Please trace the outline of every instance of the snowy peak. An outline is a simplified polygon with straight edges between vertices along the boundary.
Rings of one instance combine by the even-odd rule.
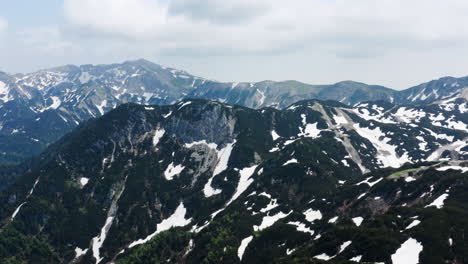
[[[455,96],[460,95],[461,91],[467,87],[468,87],[468,77],[456,78],[450,77],[446,77],[419,85],[400,92],[400,99],[402,103],[411,104],[425,104],[430,103],[441,100],[447,99]]]
[[[49,144],[55,141],[83,121],[101,116],[121,104],[130,102],[145,104],[169,104],[177,102],[189,94],[193,90],[206,81],[182,71],[163,67],[143,60],[137,60],[120,64],[104,65],[86,65],[76,66],[70,65],[39,71],[34,73],[14,75],[0,74],[0,114],[2,118],[0,135],[5,136],[5,146],[0,155],[0,161],[17,162],[36,154]],[[50,131],[50,126],[54,127],[54,133]]]
[[[0,128],[0,146],[6,146],[0,150],[0,162],[20,162],[36,154],[81,123],[91,118],[97,118],[121,104],[134,103],[149,105],[165,105],[174,104],[184,99],[205,99],[233,105],[240,105],[256,109],[268,107],[283,109],[299,101],[312,99],[337,101],[352,106],[368,101],[375,101],[409,105],[416,105],[425,103],[444,102],[456,97],[467,97],[466,86],[468,82],[466,78],[445,78],[401,91],[397,91],[380,86],[350,81],[345,81],[330,85],[312,85],[295,81],[229,82],[218,82],[197,77],[185,71],[162,66],[142,59],[118,64],[102,65],[83,65],[79,66],[69,65],[39,71],[34,73],[10,75],[0,72]],[[52,126],[54,131],[49,131]]]

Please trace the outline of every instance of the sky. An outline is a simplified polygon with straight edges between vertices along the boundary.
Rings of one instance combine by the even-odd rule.
[[[101,64],[114,63],[143,58],[165,66],[182,69],[199,76],[222,81],[296,80],[314,84],[325,84],[348,80],[382,85],[396,89],[402,89],[445,76],[460,77],[468,74],[468,1],[464,0],[236,0],[17,0],[0,0],[0,70],[12,73],[23,73],[68,64]]]

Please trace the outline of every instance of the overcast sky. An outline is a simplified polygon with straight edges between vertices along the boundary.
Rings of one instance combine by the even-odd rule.
[[[193,74],[222,81],[293,80],[316,84],[332,83],[344,80],[353,80],[401,89],[444,76],[468,76],[468,1],[462,0],[227,0],[0,0],[0,69],[11,73],[31,71],[66,64],[90,64],[113,63],[140,58],[144,58],[163,65],[186,70]]]

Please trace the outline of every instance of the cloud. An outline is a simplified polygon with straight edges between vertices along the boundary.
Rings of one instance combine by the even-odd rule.
[[[0,33],[3,26],[5,33],[0,36],[2,46],[0,53],[0,61],[8,61],[9,67],[22,70],[25,66],[35,69],[54,64],[79,63],[107,63],[142,57],[164,64],[189,70],[206,77],[224,80],[297,79],[315,83],[354,79],[379,83],[383,80],[400,85],[416,79],[424,81],[445,74],[463,74],[468,55],[465,50],[468,43],[468,0],[303,0],[125,0],[61,0],[63,14],[49,14],[63,16],[65,23],[39,27],[31,23],[27,26],[14,25],[16,30],[7,30],[0,18]],[[394,77],[398,71],[400,76]]]
[[[216,0],[173,0],[169,2],[169,14],[174,15],[181,15],[190,17],[191,19],[205,21],[220,24],[233,24],[242,23],[244,24],[250,22],[268,12],[270,7],[268,0],[259,0],[255,1],[247,0],[226,0],[222,1]]]
[[[156,0],[101,0],[97,1],[93,0],[64,0],[64,10],[65,16],[69,22],[80,27],[107,33],[117,34],[135,38],[135,37],[142,38],[146,36],[153,36],[166,22],[167,7]]]
[[[88,55],[84,51],[81,43],[73,42],[69,40],[63,34],[63,30],[57,26],[33,26],[24,28],[15,28],[15,30],[9,30],[3,34],[0,38],[7,41],[0,41],[0,61],[6,62],[0,67],[8,67],[4,70],[12,72],[26,72],[71,63],[66,61],[81,57]]]
[[[7,30],[8,26],[8,21],[5,19],[1,17],[0,18],[0,33],[1,33]]]
[[[0,17],[0,50],[5,48],[4,47],[6,42],[6,37],[8,29],[8,22],[7,20]]]
[[[15,48],[22,48],[25,50],[31,50],[38,53],[45,55],[61,56],[65,55],[71,51],[73,47],[73,43],[65,39],[60,28],[56,27],[33,27],[35,28],[22,29],[15,33],[16,34],[15,38],[19,42],[14,44],[18,46]]]
[[[65,16],[70,24],[85,30],[90,30],[102,36],[110,35],[131,41],[147,41],[153,43],[153,48],[161,51],[211,54],[267,54],[277,52],[290,52],[296,49],[323,49],[339,56],[348,57],[375,56],[392,50],[430,48],[468,39],[468,2],[460,0],[447,0],[442,2],[437,0],[381,0],[337,0],[333,1],[315,0],[292,0],[287,3],[282,0],[261,0],[257,1],[243,0],[169,0],[165,1],[151,0],[64,0]]]

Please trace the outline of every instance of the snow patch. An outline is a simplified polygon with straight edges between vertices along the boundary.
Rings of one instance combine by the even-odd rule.
[[[400,247],[391,257],[393,264],[418,264],[419,262],[419,255],[422,250],[423,250],[423,246],[416,240],[412,238],[410,238],[404,242]]]
[[[283,166],[285,166],[289,164],[293,164],[298,163],[297,159],[293,158],[289,160],[282,165]]]
[[[86,249],[84,250],[78,247],[76,247],[75,250],[75,259],[76,259],[86,254],[87,253],[88,249]]]
[[[442,209],[444,205],[445,200],[447,199],[449,195],[448,193],[445,193],[441,195],[430,204],[424,207],[429,207],[434,206],[438,209]]]
[[[181,202],[173,214],[169,217],[163,220],[161,223],[157,224],[156,231],[145,238],[144,239],[140,239],[131,243],[128,247],[128,248],[132,248],[138,245],[146,243],[158,234],[164,231],[166,231],[174,227],[180,227],[188,225],[191,221],[191,217],[189,220],[185,218],[186,214],[186,209],[183,203],[184,202]]]
[[[278,202],[277,204],[277,199],[272,199],[269,204],[268,203],[266,207],[261,209],[260,212],[264,213],[269,211],[279,206]],[[259,196],[261,195],[263,194],[259,194]],[[271,195],[270,198],[271,200]]]
[[[313,138],[318,138],[321,132],[317,127],[317,123],[309,124],[307,124],[306,119],[306,115],[301,113],[302,123],[305,127],[306,128],[299,127],[300,133],[298,134],[299,138],[301,136]]]
[[[349,260],[351,261],[360,262],[362,258],[362,255],[360,255],[355,257],[354,257]]]
[[[439,171],[456,170],[461,170],[463,174],[464,173],[468,171],[468,167],[454,166],[455,165],[451,166],[445,166],[435,169]]]
[[[162,128],[156,130],[152,140],[153,145],[155,148],[158,144],[160,140],[164,135],[165,134],[165,130]]]
[[[83,188],[89,181],[89,178],[83,177],[80,178],[80,183]]]
[[[333,118],[336,124],[339,125],[347,124],[348,122],[346,118],[342,115],[333,115]]]
[[[340,161],[342,162],[344,166],[349,167],[350,167],[350,166],[346,159],[344,159]]]
[[[85,84],[86,83],[92,79],[92,75],[89,74],[89,72],[82,72],[80,76],[79,75],[79,80],[81,84]]]
[[[93,256],[96,260],[95,264],[98,264],[103,259],[100,255],[100,250],[104,242],[111,227],[117,211],[118,210],[117,203],[125,189],[125,184],[127,179],[126,177],[123,186],[123,188],[114,196],[110,207],[107,213],[107,217],[104,225],[101,229],[101,230],[100,234],[93,238],[92,239],[91,241]]]
[[[388,143],[391,139],[385,136],[385,133],[382,132],[379,127],[372,129],[366,127],[362,127],[358,124],[353,124],[356,131],[360,136],[369,140],[377,150],[377,158],[380,162],[382,167],[391,167],[396,168],[400,167],[407,162],[410,162],[407,152],[400,156],[398,156],[396,152],[396,146],[391,145]]]
[[[224,207],[215,212],[211,214],[211,218],[213,219],[217,215],[223,211],[243,193],[244,193],[253,181],[254,180],[250,178],[253,174],[258,165],[256,165],[251,167],[245,168],[239,171],[240,177],[239,176],[239,181],[237,184],[236,191],[233,196],[229,200]]]
[[[53,96],[51,96],[52,101],[53,101],[51,105],[40,110],[39,111],[39,112],[43,112],[50,109],[57,109],[61,104],[61,99],[60,101],[59,97]]]
[[[165,119],[172,115],[172,111],[170,111],[170,112],[164,115],[163,114],[163,118],[165,118]]]
[[[405,107],[400,107],[394,115],[400,122],[407,123],[411,123],[413,122],[411,121],[420,122],[421,118],[425,117],[426,115],[426,113],[425,112],[412,109],[408,109]]]
[[[300,232],[308,233],[312,236],[313,236],[315,232],[309,228],[303,223],[296,221],[298,222],[288,222],[288,224],[296,226],[296,230]]]
[[[230,156],[233,149],[233,147],[236,142],[234,139],[234,142],[226,145],[223,149],[217,151],[218,161],[212,176],[205,185],[203,190],[205,197],[210,197],[217,194],[221,193],[221,190],[213,188],[211,185],[212,181],[214,177],[222,172],[227,169]]]
[[[326,255],[328,254],[323,253],[322,254],[314,256],[313,258],[315,258],[321,260],[327,261],[331,259],[333,257]]]
[[[317,220],[318,220],[322,219],[322,215],[320,211],[318,210],[309,209],[304,212],[304,213],[306,220],[312,223],[313,222]]]
[[[253,179],[251,179],[251,177],[258,166],[259,165],[253,165],[255,166],[248,167],[243,169],[239,171],[240,176],[238,184],[236,188],[236,191],[232,197],[226,205],[226,207],[238,198],[241,194],[245,192],[249,186],[253,183]]]
[[[190,101],[188,101],[184,103],[177,109],[179,110],[186,106],[191,104],[193,102]]]
[[[363,217],[354,217],[356,218],[352,218],[352,220],[357,227],[359,227],[362,223],[364,219]]]
[[[12,221],[14,220],[16,216],[19,212],[21,208],[26,202],[24,202],[18,206],[13,213],[11,217],[11,221]]]
[[[258,106],[259,106],[263,105],[266,98],[266,97],[263,91],[261,91],[258,89],[256,89],[256,91],[260,96],[259,100],[258,101]]]
[[[275,132],[277,131],[273,130],[271,131],[271,135],[273,139],[273,141],[275,141],[279,138],[281,137]]]
[[[368,181],[374,177],[372,176],[365,179],[365,180],[360,182],[354,185],[358,185],[357,186],[364,183],[368,185],[370,186],[368,187],[372,187],[384,179],[382,178],[378,179],[373,182]]]
[[[101,230],[101,232],[99,236],[93,238],[92,241],[92,246],[93,256],[96,260],[96,264],[100,262],[103,258],[104,257],[100,257],[100,249],[106,238],[108,232],[111,226],[114,219],[114,218],[115,217],[111,216],[107,218],[105,223]]]
[[[252,241],[253,237],[254,236],[249,236],[241,241],[241,244],[238,249],[238,256],[241,261],[243,256],[243,255],[249,243]]]
[[[166,180],[172,180],[174,177],[175,176],[181,173],[185,168],[185,167],[179,164],[179,165],[174,166],[174,164],[172,161],[168,166],[164,172],[164,177],[165,175]]]
[[[192,148],[193,146],[200,145],[205,145],[209,147],[210,149],[215,150],[218,148],[217,144],[213,143],[209,143],[205,140],[200,140],[202,141],[197,141],[190,143],[186,143],[184,146],[187,148]]]
[[[340,249],[338,253],[339,254],[343,252],[350,244],[351,246],[352,241],[348,241],[344,242],[344,243],[340,245]]]
[[[105,113],[103,108],[107,106],[107,100],[103,100],[101,103],[101,104],[95,106],[98,108],[98,109],[101,115],[105,115],[103,114]]]
[[[259,226],[253,225],[254,231],[260,231],[265,229],[271,226],[276,222],[281,219],[287,217],[292,211],[286,214],[280,211],[276,215],[268,216],[263,217],[262,222]]]
[[[405,229],[406,230],[410,229],[414,227],[415,227],[421,223],[421,221],[416,219],[412,221],[413,222],[409,224]]]

